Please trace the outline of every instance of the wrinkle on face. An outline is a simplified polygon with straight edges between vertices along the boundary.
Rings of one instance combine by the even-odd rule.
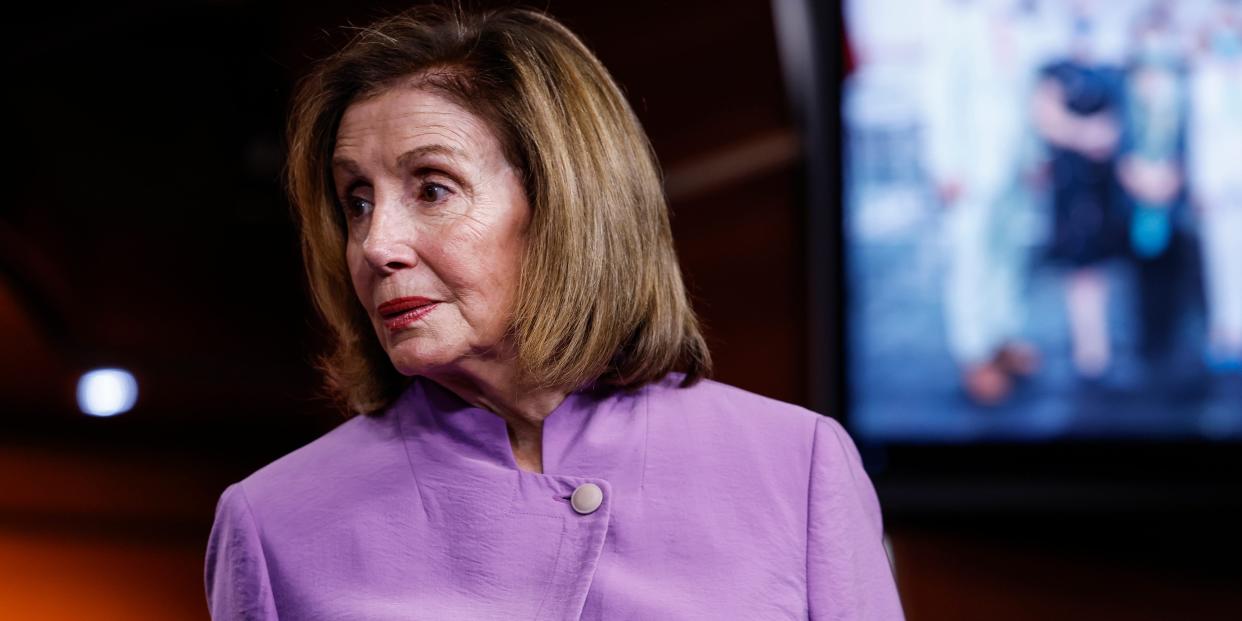
[[[508,317],[514,301],[530,211],[520,174],[505,156],[501,143],[484,120],[432,91],[399,87],[351,105],[342,118],[332,162],[339,195],[351,187],[372,206],[369,213],[350,223],[346,253],[356,293],[371,317],[378,336],[396,367],[407,375],[431,372],[447,375],[470,374],[468,367],[488,361],[506,347]],[[386,300],[413,294],[443,301],[437,308],[409,329],[390,334],[375,308]],[[451,187],[453,194],[441,202],[424,201],[418,190],[430,181]],[[372,248],[371,258],[392,256],[401,260],[398,269],[376,265],[369,260],[365,248]]]

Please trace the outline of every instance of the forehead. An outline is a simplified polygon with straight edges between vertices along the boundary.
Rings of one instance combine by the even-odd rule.
[[[377,158],[389,162],[400,154],[419,147],[437,145],[468,159],[487,159],[501,151],[498,140],[483,119],[436,92],[414,86],[398,86],[349,105],[343,115],[337,133],[333,156],[335,160],[361,161]]]

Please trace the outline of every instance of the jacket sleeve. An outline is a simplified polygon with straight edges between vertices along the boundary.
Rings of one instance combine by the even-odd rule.
[[[224,490],[218,502],[206,552],[205,580],[208,608],[213,621],[274,621],[278,619],[259,531],[253,517],[248,500],[240,483],[235,483]]]
[[[809,616],[812,621],[841,620],[900,620],[904,617],[893,574],[883,542],[883,529],[879,502],[871,482],[864,470],[856,447],[845,431],[834,419],[824,416],[816,424],[809,485],[807,572]]]

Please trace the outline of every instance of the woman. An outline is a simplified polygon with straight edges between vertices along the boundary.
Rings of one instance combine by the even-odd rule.
[[[1002,4],[955,0],[929,5],[928,28],[930,45],[921,69],[924,118],[924,161],[943,209],[941,222],[946,262],[941,296],[949,351],[960,370],[961,384],[969,400],[982,407],[1004,404],[1020,379],[1034,375],[1040,361],[1037,351],[1023,339],[1022,294],[1026,260],[1021,228],[1029,194],[1022,180],[1030,169],[1027,127],[1022,114],[1036,52],[1029,8]]]
[[[368,28],[314,71],[299,88],[290,124],[289,180],[315,303],[338,339],[324,366],[331,387],[356,417],[224,490],[206,552],[206,588],[215,619],[654,619],[901,618],[901,610],[882,543],[878,502],[852,443],[835,421],[804,410],[704,379],[711,362],[680,279],[655,157],[635,117],[606,71],[573,34],[547,16],[521,9],[474,14],[421,6]]]
[[[1103,381],[1112,363],[1112,346],[1108,318],[1108,284],[1105,264],[1121,254],[1124,241],[1122,209],[1118,206],[1114,168],[1120,131],[1119,108],[1121,72],[1100,58],[1094,22],[1086,4],[1072,6],[1073,26],[1068,57],[1042,68],[1033,96],[1032,112],[1036,129],[1048,146],[1051,171],[1053,223],[1049,257],[1067,267],[1066,296],[1073,364],[1079,378],[1088,387]]]
[[[1128,214],[1127,254],[1133,267],[1137,329],[1135,352],[1144,366],[1143,386],[1161,392],[1186,389],[1201,369],[1187,362],[1180,342],[1183,324],[1194,307],[1196,278],[1193,251],[1194,239],[1186,212],[1188,196],[1184,166],[1189,105],[1185,63],[1172,5],[1154,4],[1141,14],[1134,27],[1131,56],[1124,73],[1120,101],[1121,133],[1118,147],[1116,172]]]
[[[1198,209],[1200,238],[1207,306],[1207,336],[1205,359],[1209,369],[1216,373],[1242,373],[1242,163],[1236,155],[1238,146],[1242,141],[1242,5],[1229,2],[1216,2],[1213,17],[1203,36],[1205,46],[1195,67],[1191,81],[1191,106],[1188,148],[1190,184]]]

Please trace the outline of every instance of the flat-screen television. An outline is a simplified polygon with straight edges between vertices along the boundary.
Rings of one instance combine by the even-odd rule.
[[[887,501],[899,510],[1097,507],[1113,512],[1147,507],[1237,507],[1242,458],[1242,3],[1235,0],[849,0],[840,4],[778,0],[774,5],[787,81],[806,144],[806,219],[813,344],[810,371],[818,408],[845,419]]]

